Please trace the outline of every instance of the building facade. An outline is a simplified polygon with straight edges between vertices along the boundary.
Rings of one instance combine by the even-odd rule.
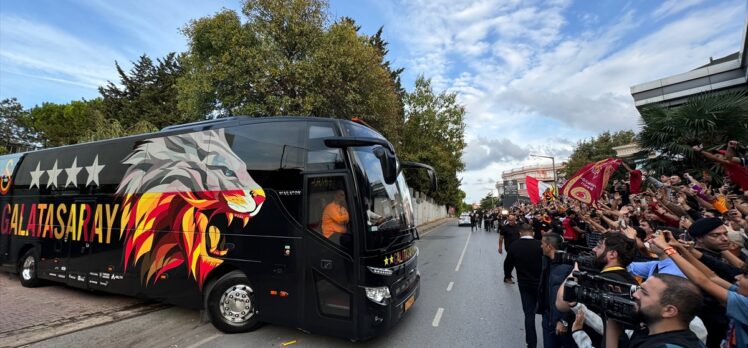
[[[502,183],[497,186],[502,186],[503,190],[503,206],[510,206],[517,201],[529,201],[529,197],[527,193],[527,188],[525,180],[527,175],[533,177],[544,183],[554,184],[553,166],[550,164],[541,164],[539,165],[530,165],[512,169],[508,171],[502,172]],[[562,163],[555,167],[556,173],[556,177],[559,182],[563,182],[565,179],[564,169],[566,164]]]
[[[742,42],[739,44],[738,51],[727,56],[715,59],[709,57],[709,63],[690,71],[633,86],[630,89],[636,108],[640,109],[649,105],[659,105],[665,107],[677,106],[684,103],[691,96],[706,92],[731,90],[748,88],[748,71],[746,57],[748,50],[747,36],[748,32],[748,9],[746,9],[746,20],[743,26]]]

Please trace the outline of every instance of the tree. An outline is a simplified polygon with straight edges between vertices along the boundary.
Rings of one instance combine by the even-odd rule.
[[[225,10],[213,16],[194,20],[183,31],[189,40],[189,49],[184,58],[185,75],[178,80],[178,106],[185,114],[195,118],[240,115],[258,116],[301,115],[342,118],[361,117],[397,144],[402,124],[401,106],[392,75],[383,65],[384,42],[358,33],[359,28],[352,20],[344,18],[327,26],[327,2],[320,0],[247,0],[242,7],[242,16],[231,10]]]
[[[35,143],[36,139],[35,134],[27,129],[23,124],[23,120],[27,116],[28,112],[24,110],[22,105],[18,102],[16,98],[10,98],[0,101],[0,145],[4,149],[5,153],[10,152],[22,151],[36,146]]]
[[[439,188],[433,196],[438,203],[458,206],[462,200],[459,188],[461,181],[456,174],[464,169],[464,164],[461,159],[465,147],[464,134],[465,125],[464,120],[465,108],[457,102],[456,93],[441,92],[437,94],[433,89],[430,81],[421,76],[417,80],[413,91],[405,94],[404,102],[406,115],[406,119],[403,133],[403,145],[400,152],[400,159],[430,164],[435,168],[439,181]],[[410,171],[406,173],[409,185],[424,193],[427,188],[428,180],[422,171]]]
[[[616,152],[612,148],[632,143],[635,137],[635,133],[629,130],[612,133],[608,132],[601,133],[597,138],[578,142],[570,157],[565,169],[567,177],[570,177],[585,165],[597,161],[616,156]]]
[[[28,126],[39,133],[45,146],[59,146],[77,143],[82,136],[92,127],[92,111],[90,107],[90,102],[85,101],[73,101],[68,104],[58,104],[45,102],[41,106],[33,107],[24,122]]]
[[[133,62],[133,68],[127,74],[115,60],[115,65],[120,78],[120,87],[109,81],[106,86],[99,87],[99,91],[102,97],[101,110],[105,119],[115,120],[125,128],[133,127],[138,122],[145,121],[159,128],[193,120],[179,111],[177,107],[177,94],[176,81],[182,74],[182,69],[178,61],[176,54],[172,52],[162,58],[157,59],[156,65],[147,55],[141,55],[137,62]]]
[[[685,171],[716,169],[712,163],[705,161],[702,156],[695,155],[691,147],[700,144],[708,150],[713,150],[723,146],[730,140],[737,140],[744,144],[748,142],[748,99],[746,90],[705,93],[689,98],[685,104],[672,108],[654,106],[643,109],[640,113],[642,129],[637,140],[642,148],[656,153],[657,157],[646,162],[647,168],[659,174],[681,173]]]
[[[484,210],[488,210],[492,209],[498,204],[499,200],[498,198],[493,195],[493,192],[489,192],[485,197],[480,200],[480,208]]]

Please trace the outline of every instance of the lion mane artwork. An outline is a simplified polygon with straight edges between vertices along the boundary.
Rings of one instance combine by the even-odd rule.
[[[117,195],[123,198],[120,232],[120,239],[124,239],[124,267],[140,265],[141,281],[145,284],[154,284],[164,272],[180,267],[186,267],[189,276],[195,279],[201,290],[208,274],[223,262],[219,257],[226,255],[228,250],[221,249],[221,231],[210,223],[213,218],[224,215],[229,225],[239,222],[243,228],[260,210],[265,199],[264,190],[249,176],[245,163],[231,150],[223,130],[209,130],[200,132],[150,139],[137,144],[134,150],[123,162],[129,166],[117,190]]]
[[[560,189],[562,194],[586,204],[593,204],[599,199],[613,172],[617,169],[621,162],[620,159],[610,158],[587,164],[573,175]]]

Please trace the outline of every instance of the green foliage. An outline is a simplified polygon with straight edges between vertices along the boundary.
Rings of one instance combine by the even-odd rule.
[[[157,131],[157,127],[145,120],[136,121],[133,125],[126,127],[116,119],[109,119],[104,116],[102,99],[98,98],[90,101],[73,101],[67,104],[44,103],[39,107],[32,108],[22,122],[41,135],[41,140],[45,147],[52,147],[106,139]]]
[[[124,127],[133,127],[137,122],[145,121],[159,128],[171,125],[195,120],[184,116],[177,108],[177,98],[176,81],[182,74],[182,70],[175,53],[169,53],[166,57],[157,59],[157,65],[146,55],[142,55],[137,62],[133,62],[133,67],[128,74],[115,62],[116,69],[120,77],[121,88],[110,81],[104,86],[98,88],[102,97],[100,109],[106,119],[115,120]]]
[[[456,101],[456,93],[443,92],[438,94],[433,90],[430,80],[419,77],[412,92],[405,94],[404,102],[406,114],[406,120],[403,132],[403,140],[400,155],[401,159],[431,164],[435,169],[439,180],[439,188],[432,197],[439,203],[458,207],[464,198],[460,194],[460,181],[456,174],[464,169],[464,164],[461,159],[465,147],[464,134],[465,125],[464,120],[465,108]],[[428,181],[425,174],[421,171],[411,171],[406,173],[409,185],[422,192],[426,192]]]
[[[94,122],[94,127],[87,132],[79,141],[82,142],[87,142],[110,139],[132,135],[134,135],[157,132],[160,129],[148,121],[142,120],[129,127],[125,128],[119,121],[111,119],[97,118]]]
[[[352,20],[344,18],[327,27],[326,2],[318,0],[249,0],[244,3],[241,16],[233,10],[225,10],[215,15],[194,20],[183,31],[189,40],[189,49],[184,58],[185,75],[178,80],[178,105],[180,110],[190,117],[246,115],[253,116],[297,115],[343,118],[360,117],[382,132],[395,144],[399,143],[399,136],[402,124],[402,105],[398,97],[397,71],[390,71],[384,59],[386,44],[377,36],[370,38],[358,33],[358,28]]]
[[[493,195],[493,192],[489,192],[485,197],[480,200],[480,209],[484,210],[484,211],[492,209],[497,205],[500,203],[500,199],[497,197]]]
[[[702,144],[709,151],[723,146],[730,140],[737,140],[744,144],[748,142],[748,98],[745,90],[716,93],[705,93],[691,97],[685,104],[672,108],[666,108],[655,106],[646,108],[641,111],[641,122],[642,130],[636,138],[642,148],[653,151],[658,154],[657,158],[648,160],[646,164],[647,168],[658,174],[682,173],[687,170],[707,170],[714,165],[694,153],[691,146]]]
[[[3,146],[0,146],[0,155],[8,154],[9,152],[7,148]]]
[[[6,153],[13,151],[14,152],[23,151],[35,147],[36,135],[24,126],[23,121],[27,116],[28,112],[23,109],[22,105],[18,102],[16,98],[11,98],[0,101],[0,144]]]
[[[44,103],[40,106],[32,108],[24,121],[27,126],[40,134],[44,143],[45,147],[51,147],[78,143],[81,138],[85,136],[88,131],[93,128],[96,118],[101,116],[95,105],[100,104],[100,98],[92,101],[73,101],[67,104]]]
[[[625,145],[633,142],[636,134],[632,131],[628,130],[626,131],[619,131],[614,133],[606,132],[600,134],[597,138],[578,142],[566,165],[565,171],[567,178],[571,176],[580,169],[587,164],[608,158],[617,156],[613,148],[614,147]]]

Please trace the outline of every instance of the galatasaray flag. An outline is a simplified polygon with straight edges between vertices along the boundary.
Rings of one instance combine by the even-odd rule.
[[[552,189],[552,185],[538,180],[535,178],[530,176],[526,176],[525,183],[526,181],[527,192],[532,204],[537,204],[541,201],[543,197],[543,193],[548,189]]]
[[[561,188],[561,194],[578,200],[587,204],[594,204],[600,197],[607,184],[610,177],[620,164],[622,160],[618,159],[609,158],[607,159],[592,163],[586,165],[572,176]]]

